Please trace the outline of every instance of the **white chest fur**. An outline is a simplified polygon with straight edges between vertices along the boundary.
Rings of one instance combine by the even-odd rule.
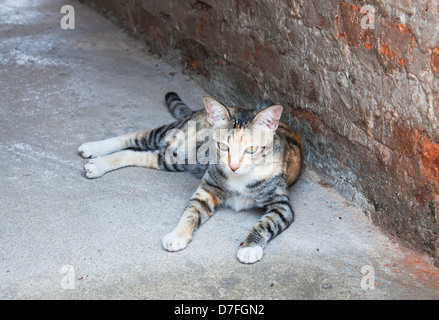
[[[228,189],[233,192],[236,192],[241,195],[237,196],[231,197],[227,199],[225,204],[229,207],[236,211],[239,211],[249,209],[255,206],[254,199],[253,201],[252,196],[247,187],[248,184],[254,182],[256,178],[251,173],[247,175],[237,176],[229,176],[228,183]]]
[[[238,197],[232,197],[227,199],[225,203],[227,207],[228,207],[236,211],[239,211],[249,209],[254,207],[255,205],[254,200],[250,198],[237,196]]]
[[[239,175],[233,176],[235,175],[229,175],[227,183],[228,185],[228,189],[231,191],[236,192],[241,194],[245,194],[249,191],[247,187],[247,185],[255,181],[256,180],[253,174],[247,174],[243,175]]]

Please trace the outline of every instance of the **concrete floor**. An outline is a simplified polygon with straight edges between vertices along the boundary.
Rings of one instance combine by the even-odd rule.
[[[290,191],[297,217],[295,224],[269,244],[262,261],[254,265],[241,265],[235,257],[237,249],[260,214],[252,211],[237,213],[223,209],[199,230],[186,250],[176,253],[168,253],[162,249],[161,240],[176,224],[185,205],[198,183],[198,179],[188,174],[175,174],[136,168],[129,168],[110,173],[97,180],[86,180],[82,168],[85,162],[76,151],[83,142],[114,136],[171,122],[172,118],[164,106],[163,95],[170,90],[178,91],[185,101],[195,109],[202,107],[201,98],[206,93],[191,80],[149,53],[94,11],[74,1],[76,30],[63,30],[60,26],[62,0],[9,0],[0,2],[0,236],[0,298],[7,299],[276,299],[439,299],[438,272],[425,257],[406,249],[384,235],[367,219],[362,211],[350,205],[330,187],[322,185],[310,170]],[[373,266],[375,283],[368,289],[362,288],[362,267]]]

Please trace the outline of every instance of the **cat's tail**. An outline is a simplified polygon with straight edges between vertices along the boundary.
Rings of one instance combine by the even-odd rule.
[[[165,100],[171,114],[178,120],[184,119],[186,116],[192,113],[192,111],[181,99],[176,92],[168,92],[165,96]]]

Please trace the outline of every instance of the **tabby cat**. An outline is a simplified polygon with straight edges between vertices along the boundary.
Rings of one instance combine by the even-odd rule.
[[[264,249],[269,241],[286,229],[294,221],[294,213],[291,207],[287,189],[298,180],[303,164],[303,146],[300,136],[286,124],[280,121],[283,107],[279,105],[273,105],[261,111],[239,107],[228,107],[209,97],[203,98],[205,109],[193,112],[174,92],[168,92],[164,98],[170,111],[177,121],[154,129],[99,141],[84,143],[78,150],[84,158],[92,158],[84,166],[85,173],[88,178],[97,178],[109,171],[128,166],[137,166],[175,172],[190,171],[204,174],[200,184],[190,200],[176,228],[163,238],[163,247],[168,251],[178,251],[184,249],[192,239],[193,232],[205,222],[223,205],[238,211],[251,208],[262,208],[266,214],[254,225],[245,241],[241,244],[236,256],[240,262],[250,264],[261,260]],[[201,154],[207,156],[208,161],[203,161],[197,158]],[[260,139],[264,135],[269,138]],[[193,148],[188,147],[192,142]]]

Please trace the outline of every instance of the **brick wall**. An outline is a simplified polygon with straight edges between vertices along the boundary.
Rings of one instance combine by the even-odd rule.
[[[406,242],[431,254],[439,262],[438,220],[439,206],[439,3],[433,0],[379,0],[357,1],[319,0],[224,0],[220,1],[170,0],[82,0],[86,3],[98,9],[133,35],[150,46],[151,50],[190,74],[215,96],[226,103],[256,106],[272,101],[284,105],[287,111],[286,120],[302,134],[305,142],[307,163],[332,183],[349,199],[367,209],[374,222]]]

